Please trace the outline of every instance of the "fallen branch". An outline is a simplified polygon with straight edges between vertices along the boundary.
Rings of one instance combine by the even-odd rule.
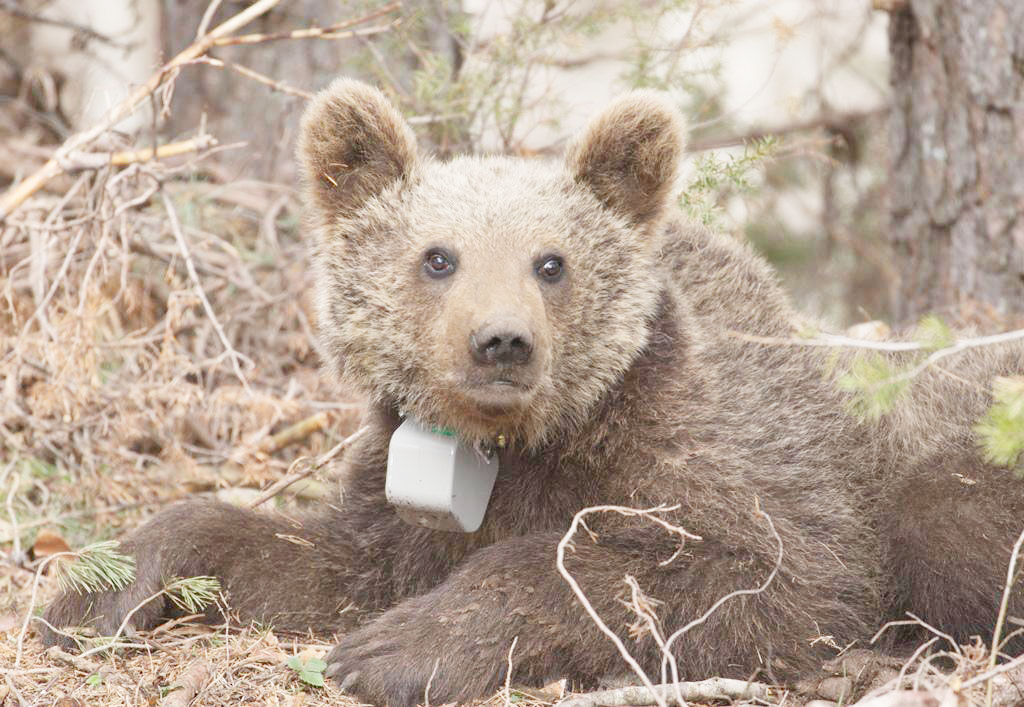
[[[252,365],[252,361],[236,350],[224,331],[203,288],[193,260],[184,238],[174,207],[166,193],[161,190],[161,196],[168,218],[169,224],[185,263],[187,271],[207,315],[224,348],[227,355],[230,359],[236,376],[247,392],[251,393],[247,380],[242,372],[239,360],[244,359],[248,365]]]
[[[204,134],[187,140],[161,145],[155,149],[151,148],[114,152],[91,152],[75,151],[62,158],[61,167],[67,173],[84,170],[97,169],[107,166],[125,166],[149,161],[153,159],[164,159],[192,152],[199,152],[217,146],[217,140],[211,135]]]
[[[1001,600],[996,624],[993,635],[987,671],[990,672],[995,669],[1001,646],[1003,629],[1006,621],[1010,598],[1017,580],[1017,566],[1024,540],[1024,532],[1023,530],[1013,546],[1007,571],[1007,575]],[[991,707],[993,699],[994,680],[990,680],[987,685],[986,698],[986,704]]]
[[[388,13],[400,7],[400,2],[393,2],[366,16],[327,27],[321,28],[310,28],[272,33],[259,33],[230,37],[226,37],[215,42],[215,46],[228,46],[252,44],[291,39],[328,39],[332,40],[371,36],[395,29],[400,23],[400,18],[386,24],[354,30],[344,30],[355,24],[361,23]]]
[[[308,461],[308,457],[300,457],[294,461],[287,475],[272,485],[258,497],[247,505],[249,509],[255,508],[277,495],[293,484],[306,478],[311,475],[368,432],[369,426],[364,426],[340,442],[327,452],[321,456],[307,468],[300,472],[294,472],[290,470],[297,467],[303,462]]]
[[[267,454],[271,454],[282,449],[305,439],[314,433],[322,430],[329,424],[329,415],[325,410],[304,419],[265,439],[259,445],[259,451]]]
[[[59,646],[53,646],[47,649],[45,653],[48,659],[90,674],[96,672],[100,669],[98,664],[80,656],[68,653]]]
[[[766,700],[772,697],[772,687],[766,684],[726,678],[712,678],[701,681],[657,685],[650,688],[643,686],[630,686],[577,695],[558,703],[558,707],[597,707],[609,705],[620,705],[641,706],[659,704],[678,704],[678,694],[687,702],[697,702],[704,703],[714,700],[732,701],[743,700]]]
[[[211,676],[210,664],[203,660],[197,660],[191,664],[171,686],[172,690],[162,702],[163,707],[187,707],[202,689]]]
[[[204,54],[219,40],[227,36],[261,16],[279,4],[280,0],[257,0],[257,1],[198,39],[173,58],[111,110],[101,122],[92,128],[69,137],[43,166],[24,180],[11,188],[0,199],[0,222],[48,182],[65,171],[62,165],[70,154],[90,143],[132,113],[171,76],[183,65]]]

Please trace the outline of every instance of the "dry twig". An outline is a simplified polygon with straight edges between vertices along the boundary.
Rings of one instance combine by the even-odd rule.
[[[64,172],[63,164],[69,155],[89,144],[136,110],[141,105],[183,65],[204,54],[220,39],[224,38],[269,11],[278,4],[281,0],[258,0],[240,12],[198,39],[168,62],[115,107],[110,110],[104,120],[89,130],[75,134],[68,138],[46,163],[26,179],[9,189],[0,199],[0,224],[28,198],[34,194],[53,178]]]
[[[327,452],[319,457],[306,469],[300,472],[295,472],[290,469],[288,474],[267,489],[248,505],[249,508],[255,508],[272,498],[293,484],[311,475],[368,432],[370,427],[364,426],[340,442]],[[304,457],[299,457],[292,465],[292,469],[308,460]]]
[[[172,690],[162,703],[163,707],[187,707],[200,692],[211,676],[211,668],[208,662],[204,660],[197,660],[190,665],[171,686]]]
[[[601,512],[611,512],[630,517],[640,517],[653,521],[667,530],[679,536],[683,543],[688,539],[700,540],[701,538],[669,523],[656,514],[677,510],[679,506],[659,506],[643,510],[619,506],[609,505],[584,508],[576,513],[569,528],[558,544],[556,554],[556,563],[558,571],[568,584],[584,609],[598,628],[613,642],[620,654],[647,689],[660,707],[666,707],[667,703],[657,692],[652,682],[615,632],[600,617],[576,580],[565,566],[565,553],[581,524],[585,527],[584,518],[589,514]]]
[[[630,686],[577,695],[571,697],[558,703],[558,707],[600,707],[606,705],[619,705],[642,706],[658,704],[679,704],[679,698],[688,702],[759,700],[769,700],[773,695],[772,688],[766,684],[726,678],[712,678],[707,680],[656,685],[652,688],[641,686]]]
[[[263,440],[259,445],[260,451],[266,454],[271,454],[303,440],[313,433],[321,431],[327,427],[331,416],[325,411],[321,411],[289,426],[283,430]]]
[[[200,299],[207,315],[231,361],[236,376],[246,390],[251,393],[247,380],[242,372],[239,360],[243,359],[247,365],[252,365],[252,360],[241,354],[236,350],[227,336],[216,315],[201,282],[191,255],[186,243],[173,205],[165,192],[161,192],[161,196],[168,218],[168,222],[185,262],[189,276],[192,281],[197,295]]]
[[[993,671],[996,666],[1001,646],[1003,628],[1005,624],[1011,594],[1017,582],[1017,565],[1022,547],[1024,543],[1024,531],[1022,531],[1013,547],[1007,571],[1007,576],[999,608],[998,616],[993,635],[988,664],[988,672]],[[993,683],[989,681],[986,692],[986,704],[991,707],[993,694]]]

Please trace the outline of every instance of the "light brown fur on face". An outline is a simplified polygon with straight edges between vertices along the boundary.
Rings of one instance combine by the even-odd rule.
[[[571,169],[500,158],[458,158],[442,165],[424,159],[397,198],[402,205],[397,209],[384,198],[370,200],[351,222],[338,212],[333,223],[319,231],[315,248],[319,281],[335,283],[320,290],[319,314],[326,356],[343,378],[376,399],[385,400],[432,424],[453,428],[468,440],[487,439],[501,433],[535,445],[552,431],[577,425],[604,390],[626,369],[643,345],[643,331],[658,305],[658,283],[649,276],[658,236],[630,225],[619,213],[601,208],[596,196]],[[487,419],[482,410],[466,406],[472,391],[452,386],[474,372],[466,354],[469,334],[483,319],[508,315],[523,317],[536,334],[534,353],[535,385],[527,400],[502,419]],[[423,255],[436,246],[451,252],[460,264],[453,278],[433,282],[422,273]],[[537,259],[552,253],[566,256],[563,280],[552,286],[539,281],[534,270]],[[602,331],[602,337],[584,338],[571,332]],[[601,307],[593,307],[594,292],[603,292]],[[665,169],[665,179],[674,179],[675,170]],[[314,181],[309,187],[318,191],[327,187]],[[307,164],[326,159],[306,157]]]
[[[1010,548],[1024,523],[1024,489],[1012,473],[979,460],[971,427],[989,403],[990,377],[1024,373],[1024,346],[966,352],[921,375],[893,413],[877,425],[860,424],[844,410],[848,402],[827,372],[837,365],[832,353],[817,348],[764,345],[757,337],[791,337],[797,318],[767,264],[736,240],[684,224],[669,199],[682,147],[681,118],[656,94],[640,92],[623,97],[595,119],[561,162],[464,157],[442,163],[417,154],[409,130],[379,91],[355,82],[340,80],[311,103],[300,142],[318,295],[318,326],[327,369],[369,395],[368,433],[345,457],[344,502],[304,516],[297,529],[290,521],[204,501],[173,506],[125,540],[139,561],[136,582],[120,592],[62,596],[46,612],[55,626],[87,622],[111,634],[127,613],[171,576],[211,574],[220,578],[233,613],[295,631],[344,632],[328,659],[328,674],[366,702],[406,706],[422,699],[427,683],[435,703],[483,698],[504,682],[509,647],[515,639],[513,683],[537,684],[566,676],[579,688],[627,672],[619,654],[584,614],[554,567],[555,547],[576,511],[597,504],[676,507],[664,517],[701,537],[679,554],[676,540],[657,527],[611,515],[588,520],[593,536],[578,538],[566,562],[605,621],[624,638],[636,618],[620,600],[627,571],[657,604],[663,627],[683,627],[731,591],[761,585],[776,567],[779,546],[759,508],[769,515],[784,549],[776,577],[763,592],[725,603],[674,645],[685,678],[762,676],[792,684],[833,655],[822,635],[840,645],[867,640],[882,622],[911,611],[963,641],[992,630]],[[453,429],[467,442],[509,436],[483,526],[472,535],[407,527],[386,503],[383,494],[388,442],[401,412]],[[506,336],[506,357],[490,359],[477,347],[497,330],[531,342],[529,357]],[[660,651],[647,634],[629,643],[648,675],[660,673]],[[135,626],[152,627],[174,607],[153,601],[132,617]],[[428,256],[441,248],[456,264],[444,278],[427,274]],[[553,253],[565,262],[561,280],[540,279],[537,264]],[[1020,585],[1012,595],[1010,613],[1024,612]],[[299,547],[282,536],[308,540]]]

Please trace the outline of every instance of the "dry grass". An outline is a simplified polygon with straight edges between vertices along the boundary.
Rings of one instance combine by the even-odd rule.
[[[116,534],[166,503],[193,493],[215,494],[243,503],[281,475],[298,455],[323,453],[356,427],[360,404],[330,387],[319,375],[307,306],[307,260],[298,228],[298,205],[291,187],[253,183],[218,184],[204,169],[203,154],[174,164],[152,163],[83,172],[59,194],[34,196],[0,229],[0,375],[3,390],[0,429],[0,499],[3,503],[0,543],[13,562],[0,565],[0,665],[11,665],[22,616],[29,609],[33,571],[56,538],[74,546]],[[298,646],[258,631],[181,627],[152,637],[155,650],[97,661],[93,673],[48,658],[30,634],[20,672],[7,674],[7,687],[29,704],[72,694],[84,704],[150,704],[197,659],[210,668],[202,698],[205,703],[318,704],[339,695],[303,686],[284,659],[302,649],[326,651],[327,643]],[[314,415],[317,422],[271,454],[273,434]],[[298,490],[307,497],[332,493],[328,472]],[[44,577],[40,605],[54,592],[53,581]],[[180,226],[177,237],[163,200],[165,194]],[[185,252],[194,265],[202,295],[187,270]]]

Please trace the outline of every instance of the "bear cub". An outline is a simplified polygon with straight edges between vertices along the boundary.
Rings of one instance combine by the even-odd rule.
[[[233,620],[257,620],[282,629],[340,635],[328,658],[328,674],[354,696],[374,704],[409,705],[422,701],[428,681],[435,704],[486,696],[503,683],[512,640],[513,683],[530,684],[567,676],[577,688],[629,674],[616,649],[587,616],[556,569],[555,550],[575,513],[588,506],[668,507],[660,515],[699,537],[683,544],[652,522],[611,513],[591,514],[565,562],[607,625],[626,638],[637,617],[626,607],[628,573],[653,600],[666,633],[691,622],[729,591],[760,586],[776,570],[765,590],[729,600],[672,645],[683,680],[719,676],[792,681],[815,670],[840,646],[869,638],[882,621],[911,612],[961,639],[992,631],[1011,545],[1024,524],[1024,490],[1011,474],[979,460],[970,427],[987,405],[990,376],[1024,372],[1021,346],[949,358],[943,372],[923,372],[897,410],[877,425],[858,424],[827,370],[834,354],[816,348],[765,344],[763,338],[791,338],[797,318],[766,264],[741,243],[685,224],[672,198],[685,138],[681,117],[659,93],[640,91],[623,96],[598,115],[558,161],[462,156],[443,163],[420,154],[409,126],[379,90],[342,78],[317,96],[303,117],[299,150],[314,254],[319,336],[329,372],[368,396],[367,433],[346,453],[342,501],[295,520],[206,501],[183,502],[160,513],[123,542],[137,560],[137,580],[121,591],[62,595],[45,614],[53,626],[90,626],[111,635],[128,612],[170,578],[212,574],[220,578]],[[405,525],[384,498],[388,441],[404,416],[451,430],[466,444],[499,446],[500,469],[482,526],[472,534],[439,531]],[[649,633],[634,634],[626,643],[650,677],[661,675],[661,654]],[[130,620],[140,630],[157,624],[174,609],[160,599],[146,604]],[[46,629],[46,642],[68,640]],[[1019,590],[1011,610],[1024,611]]]

